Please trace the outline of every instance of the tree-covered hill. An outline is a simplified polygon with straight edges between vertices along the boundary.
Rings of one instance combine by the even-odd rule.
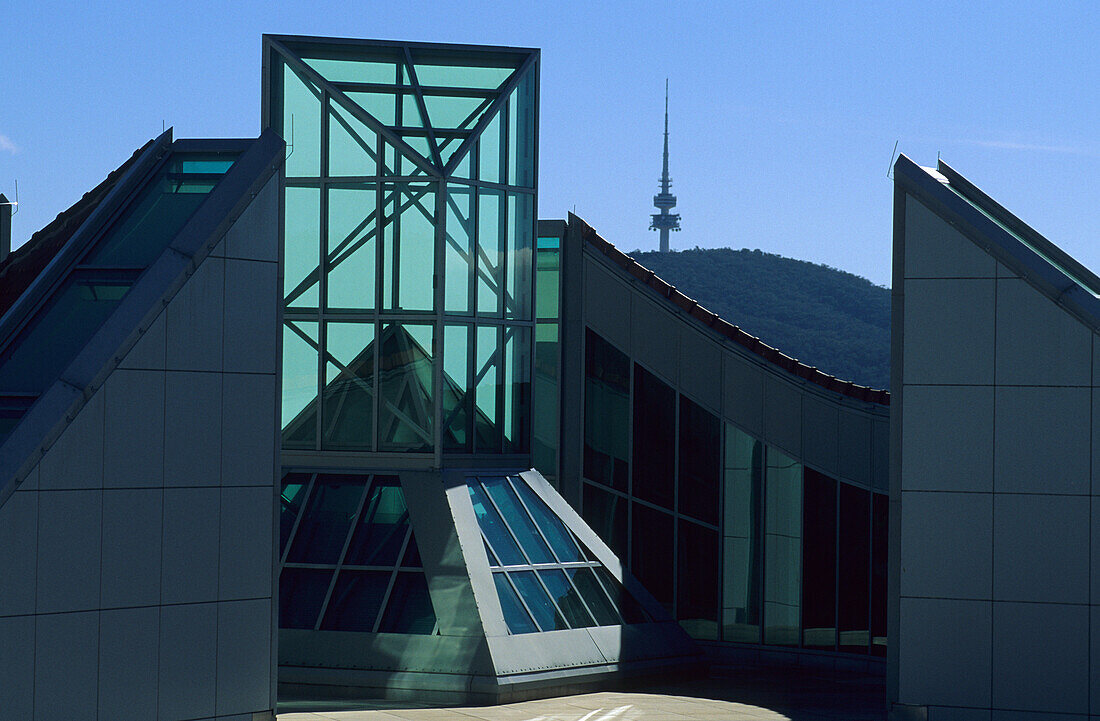
[[[868,280],[835,268],[755,250],[698,249],[667,253],[634,251],[630,256],[703,306],[784,353],[839,378],[876,388],[889,388],[890,318],[890,289],[875,285]]]

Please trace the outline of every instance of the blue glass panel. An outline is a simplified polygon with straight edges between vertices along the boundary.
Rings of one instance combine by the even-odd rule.
[[[379,571],[343,571],[338,578],[321,625],[321,629],[349,631],[372,632],[383,602],[384,595],[390,579],[390,573]]]
[[[547,593],[533,571],[517,571],[509,574],[523,600],[534,615],[536,621],[542,631],[559,630],[569,628],[562,616],[555,607]]]
[[[511,534],[490,502],[483,488],[475,482],[469,485],[473,508],[481,528],[497,557],[503,565],[514,565],[523,564],[527,562]]]
[[[516,490],[533,517],[536,523],[547,539],[559,561],[564,562],[577,562],[585,560],[571,534],[563,523],[520,477],[512,477],[512,482]]]
[[[504,477],[480,478],[489,495],[495,503],[513,531],[531,563],[554,563],[555,560],[548,546],[539,533],[530,517],[519,501],[512,487]]]
[[[425,574],[414,572],[398,573],[386,605],[379,628],[379,632],[392,633],[430,634],[435,630],[436,618],[430,597]]]
[[[594,620],[585,607],[579,595],[568,579],[564,571],[559,569],[547,569],[538,571],[541,578],[571,627],[576,628],[588,627],[596,625]]]
[[[364,491],[364,477],[356,476],[320,475],[317,479],[306,511],[302,518],[288,557],[288,563],[313,563],[336,564],[343,548]]]
[[[505,620],[512,634],[521,634],[538,632],[538,628],[527,611],[523,607],[517,595],[503,572],[494,572],[493,577],[497,590]]]
[[[318,569],[284,568],[280,575],[280,595],[279,599],[280,611],[279,628],[288,628],[313,629],[334,571]]]

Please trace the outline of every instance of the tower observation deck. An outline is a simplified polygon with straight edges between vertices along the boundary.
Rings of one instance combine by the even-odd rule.
[[[668,80],[666,79],[665,116],[664,144],[663,153],[663,169],[660,181],[660,192],[654,196],[653,204],[661,212],[651,215],[650,230],[660,230],[660,252],[669,252],[669,231],[680,231],[680,215],[669,211],[677,205],[676,197],[670,191],[672,182],[669,175],[668,118]]]

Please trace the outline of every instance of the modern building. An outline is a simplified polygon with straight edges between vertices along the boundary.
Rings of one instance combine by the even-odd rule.
[[[895,163],[891,459],[892,538],[890,696],[901,718],[937,720],[1094,718],[1100,705],[1100,624],[1096,622],[1100,575],[1092,552],[1098,540],[1097,482],[1097,352],[1100,327],[1100,279],[941,161],[936,169],[922,168],[903,156]]]

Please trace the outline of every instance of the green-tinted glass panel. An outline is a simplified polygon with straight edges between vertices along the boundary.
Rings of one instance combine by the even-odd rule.
[[[286,629],[313,629],[329,586],[333,571],[324,569],[283,568],[279,578],[279,604],[280,608],[279,627]]]
[[[527,327],[506,327],[504,334],[504,371],[502,425],[504,436],[504,453],[526,453],[530,450],[531,420],[530,406],[531,398],[531,329]]]
[[[401,135],[401,139],[421,157],[425,160],[430,161],[432,157],[429,140],[425,135]],[[401,174],[408,175],[416,174],[418,168],[415,163],[408,162],[400,166]]]
[[[430,634],[435,630],[436,618],[429,593],[425,573],[397,573],[378,630],[382,633]]]
[[[770,446],[766,453],[765,499],[764,640],[766,644],[797,646],[799,641],[801,574],[802,469],[800,464]]]
[[[763,444],[730,424],[725,424],[724,502],[723,527],[724,534],[722,636],[723,640],[759,644],[761,635],[760,601],[763,561],[761,541],[763,489]]]
[[[495,326],[481,326],[476,328],[474,422],[477,446],[475,450],[479,452],[499,452],[500,444],[498,421],[498,399],[501,390],[498,373],[502,353],[499,347],[499,328]]]
[[[596,623],[586,608],[575,588],[571,584],[564,571],[559,569],[544,569],[539,571],[540,577],[570,626],[574,628],[590,627],[596,625]]]
[[[319,475],[315,481],[307,508],[300,521],[287,561],[293,563],[335,564],[338,560],[359,507],[364,490],[364,478],[359,476]]]
[[[424,101],[430,123],[434,129],[471,129],[491,103],[490,98],[436,95],[424,95]]]
[[[406,94],[402,96],[401,107],[401,120],[399,124],[404,127],[424,127],[424,125],[417,101],[415,96],[411,94]]]
[[[429,185],[397,185],[394,201],[397,207],[386,207],[387,226],[383,236],[383,310],[431,311],[434,306],[435,194]]]
[[[384,595],[391,576],[390,572],[374,571],[345,571],[338,577],[322,621],[321,628],[327,630],[366,632],[372,632],[383,603]]]
[[[424,452],[431,451],[433,446],[433,414],[432,369],[433,327],[429,325],[392,323],[384,327],[381,339],[380,371],[379,450]]]
[[[371,450],[373,445],[374,385],[374,325],[370,323],[350,323],[328,322],[326,328],[325,384],[323,400],[322,448],[336,450]]]
[[[554,605],[543,586],[538,579],[533,571],[520,571],[508,574],[514,583],[519,593],[534,616],[537,623],[542,631],[558,630],[570,628]]]
[[[169,172],[173,174],[223,174],[230,169],[238,156],[237,154],[218,153],[208,154],[189,154],[177,153],[170,159]]]
[[[377,135],[348,111],[336,103],[330,103],[328,175],[333,176],[378,176],[378,163],[379,141]]]
[[[472,481],[468,485],[474,512],[480,527],[492,550],[501,565],[520,565],[528,563],[514,538],[504,523],[495,507],[479,483]]]
[[[516,634],[533,633],[539,630],[530,615],[522,605],[515,591],[509,582],[505,573],[501,572],[493,572],[493,578],[501,605],[505,620],[511,633]]]
[[[296,519],[302,508],[310,479],[310,474],[291,473],[283,478],[280,500],[280,555],[285,549]]]
[[[288,448],[299,448],[314,449],[316,440],[317,400],[319,356],[318,322],[286,321],[283,330],[282,398],[281,426],[283,430],[283,447]]]
[[[594,617],[597,625],[605,626],[610,625],[616,625],[624,623],[597,579],[592,568],[570,568],[566,572],[575,587],[583,598]]]
[[[453,178],[470,179],[472,170],[472,154],[468,149],[457,164],[452,174]],[[441,154],[445,154],[446,158],[444,162],[449,162],[454,153],[458,151],[464,141],[456,139],[446,144],[444,150],[441,150]]]
[[[560,250],[556,247],[543,247],[544,239],[540,238],[537,256],[536,311],[536,318],[541,319],[558,319],[560,311]]]
[[[531,563],[555,563],[554,556],[516,495],[515,491],[504,477],[482,477],[480,481],[508,523]]]
[[[535,372],[532,387],[532,445],[533,465],[552,482],[557,476],[557,461],[560,436],[560,403],[559,370],[560,356],[558,338],[558,327],[556,323],[540,323],[536,326],[535,359]]]
[[[414,68],[416,72],[418,81],[421,86],[432,86],[481,89],[496,89],[506,81],[513,71],[512,67],[484,67],[429,64],[414,63]]]
[[[472,349],[471,326],[465,325],[446,325],[444,329],[443,356],[443,436],[444,451],[469,451],[471,438],[470,431],[469,367],[470,353]]]
[[[402,547],[409,532],[409,517],[404,495],[397,478],[393,476],[376,476],[373,480],[362,512],[344,561],[345,565],[379,566],[392,567],[397,565]]]
[[[509,136],[508,147],[509,183],[521,187],[534,187],[535,150],[536,82],[532,68],[524,76],[511,95],[509,101]]]
[[[555,555],[560,562],[580,562],[586,560],[566,526],[520,477],[511,477],[515,489],[550,545]]]
[[[311,83],[298,76],[288,65],[284,65],[282,135],[287,144],[287,156],[285,164],[285,172],[288,177],[316,177],[320,174],[321,144],[321,121],[322,117],[321,92]]]
[[[477,307],[479,315],[501,316],[501,293],[503,282],[504,246],[506,229],[504,193],[497,191],[483,190],[478,192],[478,212]]]
[[[346,92],[348,97],[374,118],[387,127],[393,127],[396,123],[396,111],[397,95],[389,93],[363,92]]]
[[[328,192],[327,289],[327,304],[329,308],[358,309],[363,310],[375,308],[375,288],[377,239],[377,184],[368,183],[353,186],[330,187]]]
[[[320,251],[320,190],[316,188],[287,186],[285,190],[284,267],[284,295],[288,308],[317,308],[319,300],[318,290]]]
[[[502,145],[502,139],[503,131],[501,118],[498,113],[488,124],[479,139],[479,179],[487,182],[502,183],[506,181],[503,170],[504,164],[504,155]]]
[[[396,78],[396,61],[372,61],[345,59],[315,58],[303,58],[306,63],[328,81],[333,82],[351,82],[393,84]]]
[[[586,478],[623,491],[627,491],[630,403],[630,363],[628,357],[590,329],[586,329],[585,356],[585,409],[583,474]]]
[[[117,307],[133,283],[134,275],[107,273],[82,274],[74,273],[53,296],[48,304],[10,344],[0,359],[0,391],[7,393],[41,393],[52,384]]]
[[[446,231],[444,257],[445,268],[444,289],[444,313],[469,314],[471,305],[471,283],[474,267],[474,194],[473,187],[449,184],[446,208]]]
[[[526,194],[508,194],[507,256],[506,266],[507,276],[505,304],[505,317],[523,320],[532,320],[533,249],[534,225],[533,196]]]

